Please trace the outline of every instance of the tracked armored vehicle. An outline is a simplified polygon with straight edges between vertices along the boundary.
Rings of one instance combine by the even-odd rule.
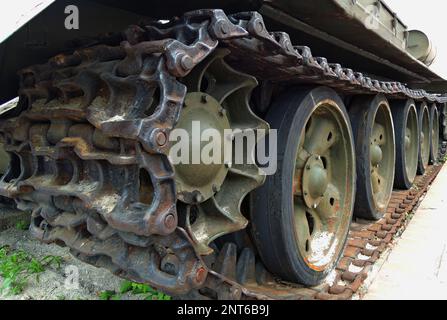
[[[32,212],[30,231],[39,240],[68,246],[77,258],[107,269],[123,277],[149,284],[179,298],[202,299],[298,298],[307,287],[320,286],[337,265],[345,247],[352,218],[378,221],[385,214],[393,189],[411,189],[417,174],[423,174],[429,164],[437,163],[440,141],[447,138],[445,124],[446,81],[428,68],[436,53],[433,45],[421,31],[410,31],[383,1],[318,0],[310,1],[270,0],[164,1],[128,1],[44,1],[10,34],[5,35],[0,48],[2,84],[0,130],[4,152],[0,192],[3,204]],[[220,144],[210,138],[193,142],[187,161],[209,147],[220,161],[173,162],[174,132],[204,135],[211,128],[234,149],[240,140],[247,157],[239,161],[237,151],[224,161]],[[263,140],[277,170],[269,171],[257,153]],[[73,5],[79,10],[79,29],[65,28],[65,22]],[[248,132],[254,133],[255,145],[248,143]]]

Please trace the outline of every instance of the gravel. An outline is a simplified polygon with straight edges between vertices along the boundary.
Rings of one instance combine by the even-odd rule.
[[[64,248],[53,244],[44,244],[32,238],[28,232],[19,230],[15,228],[10,228],[0,232],[0,247],[7,245],[14,249],[20,249],[25,251],[36,258],[43,258],[49,255],[58,256],[62,258],[61,268],[48,268],[36,278],[34,275],[30,277],[28,283],[23,292],[19,295],[10,296],[4,294],[0,296],[0,300],[95,300],[99,299],[99,293],[108,290],[118,292],[123,280],[105,269],[92,266],[82,262],[70,255],[68,248]],[[121,296],[121,300],[134,300],[143,299],[143,297],[129,294],[125,294]],[[77,273],[79,274],[78,281],[74,282],[69,280]],[[0,285],[3,280],[0,276]],[[78,283],[77,288],[73,283]]]

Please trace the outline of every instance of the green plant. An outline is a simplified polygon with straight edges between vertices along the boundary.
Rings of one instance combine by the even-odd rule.
[[[126,293],[130,293],[134,295],[142,295],[145,300],[171,300],[171,297],[163,293],[157,291],[151,287],[147,285],[129,281],[124,281],[121,285],[118,293],[112,290],[103,291],[99,293],[99,298],[102,300],[117,300],[121,299],[122,295]]]
[[[25,231],[29,229],[29,222],[22,220],[17,222],[15,228],[16,226],[16,229]]]
[[[171,300],[171,297],[162,293],[157,291],[148,285],[146,284],[142,284],[129,281],[124,281],[121,286],[120,291],[121,295],[127,292],[131,292],[133,294],[138,295],[142,294],[145,295],[145,300]]]
[[[39,280],[39,274],[46,270],[44,268],[52,266],[59,268],[62,261],[62,257],[51,256],[47,256],[41,259],[35,258],[23,250],[13,250],[8,246],[0,247],[0,275],[3,279],[0,289],[0,294],[11,294],[15,295],[21,293],[25,287],[30,276],[35,275],[37,280]]]
[[[120,295],[119,295],[114,291],[110,290],[106,290],[99,293],[99,298],[102,300],[120,300]]]

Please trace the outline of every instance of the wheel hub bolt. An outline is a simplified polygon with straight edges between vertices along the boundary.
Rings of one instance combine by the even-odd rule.
[[[382,160],[383,158],[383,154],[382,149],[377,145],[373,145],[370,150],[371,162],[373,165],[373,166],[377,166]]]
[[[222,117],[224,117],[226,114],[226,110],[223,108],[222,107],[219,111],[219,115]]]
[[[201,202],[203,198],[201,194],[196,194],[194,197],[194,201],[197,203],[200,203]]]

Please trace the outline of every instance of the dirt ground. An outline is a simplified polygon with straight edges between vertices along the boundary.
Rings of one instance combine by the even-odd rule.
[[[49,245],[43,244],[31,238],[28,232],[12,227],[8,229],[0,232],[0,247],[7,246],[15,250],[23,250],[39,260],[49,255],[61,257],[62,263],[60,268],[54,267],[47,267],[44,272],[39,274],[38,280],[34,275],[29,278],[28,283],[22,293],[18,295],[11,295],[1,294],[0,300],[93,300],[100,299],[100,293],[107,291],[114,291],[118,292],[124,280],[111,274],[108,270],[94,267],[78,260],[71,256],[67,248],[63,248],[56,245]],[[79,272],[78,288],[71,287],[67,289],[66,285],[67,281],[67,274],[77,268]],[[119,296],[121,300],[134,300],[143,299],[142,296],[127,293]],[[0,276],[0,287],[3,280]]]

